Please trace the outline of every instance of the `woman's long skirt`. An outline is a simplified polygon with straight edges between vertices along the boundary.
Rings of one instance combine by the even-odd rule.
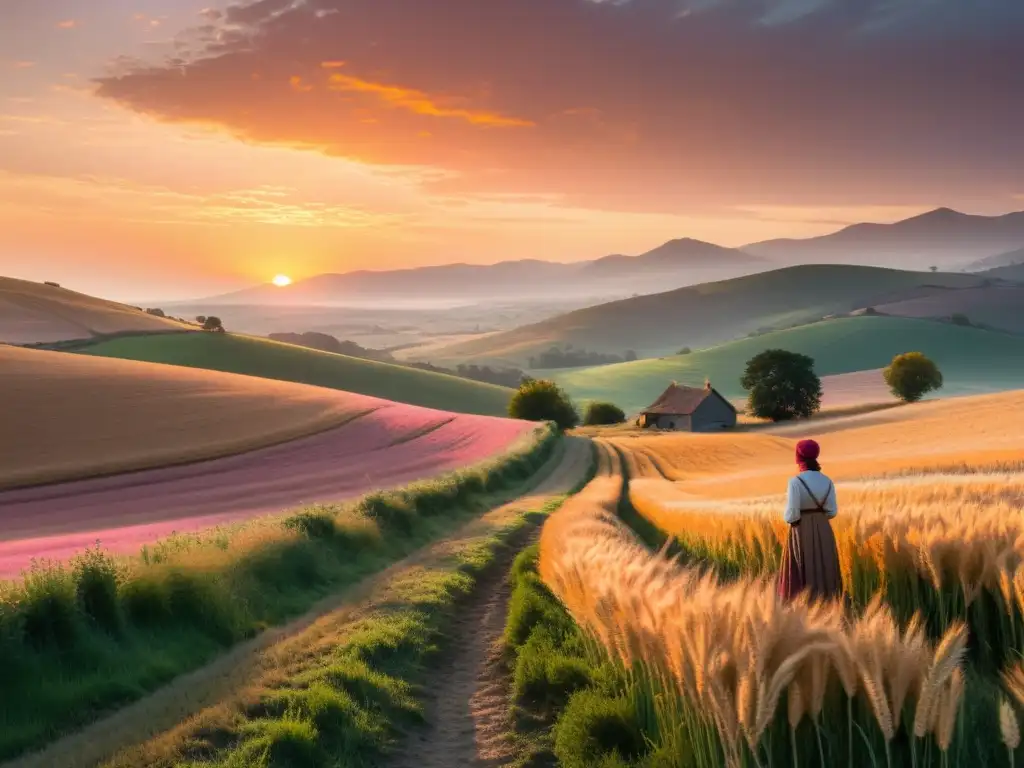
[[[806,591],[812,599],[838,599],[842,593],[841,570],[836,540],[828,518],[824,513],[815,510],[811,512],[802,512],[800,521],[791,525],[778,582],[778,591],[781,598],[789,600]]]

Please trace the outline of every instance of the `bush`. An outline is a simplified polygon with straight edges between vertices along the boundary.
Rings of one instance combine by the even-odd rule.
[[[883,372],[884,380],[894,395],[905,402],[917,402],[928,392],[940,389],[943,385],[943,377],[936,364],[920,352],[911,352],[896,356],[891,363]]]
[[[953,324],[960,326],[964,326],[968,327],[972,325],[971,321],[966,314],[960,313],[955,313],[951,315],[950,320]]]
[[[509,406],[509,414],[512,418],[531,421],[552,421],[562,430],[571,429],[579,424],[579,416],[569,396],[552,381],[542,380],[533,380],[523,383],[512,399]]]
[[[148,308],[144,311],[148,314],[158,317],[166,317],[165,313],[162,309],[158,308]]]
[[[692,352],[691,348],[687,346],[683,346],[676,354],[682,356],[691,354]]]
[[[117,595],[122,576],[122,570],[111,556],[102,550],[97,543],[96,548],[87,550],[71,559],[72,577],[76,586],[76,596],[78,605],[83,614],[105,630],[116,631],[120,629],[122,624],[121,606]]]
[[[61,287],[59,283],[51,281],[44,281],[44,285],[46,285],[52,287],[59,288]]]
[[[748,360],[741,384],[748,393],[748,411],[756,417],[778,422],[801,417],[808,417],[820,409],[822,392],[820,380],[813,370],[814,360],[808,356],[780,349],[769,349]]]
[[[221,319],[215,316],[208,316],[203,322],[202,327],[204,331],[219,332],[224,332],[224,328]]]
[[[624,411],[615,405],[609,402],[593,402],[588,405],[584,417],[583,423],[588,426],[605,425],[611,425],[623,423],[626,418]]]
[[[637,714],[631,702],[625,698],[612,698],[592,689],[577,692],[571,699],[555,729],[555,753],[560,765],[566,768],[588,768],[599,765],[628,765],[630,761],[639,757],[645,752],[645,742],[639,727]]]

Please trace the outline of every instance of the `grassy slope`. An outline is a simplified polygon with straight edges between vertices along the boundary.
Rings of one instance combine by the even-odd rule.
[[[818,375],[836,374],[882,367],[896,354],[919,350],[938,362],[946,380],[944,395],[976,393],[1024,387],[1024,337],[922,320],[881,317],[841,318],[734,342],[685,355],[594,368],[547,372],[579,400],[599,399],[612,401],[631,413],[651,403],[672,380],[699,387],[707,376],[725,397],[743,397],[739,381],[747,360],[768,348],[782,348],[812,356]]]
[[[283,442],[340,425],[371,408],[364,399],[320,388],[199,370],[12,347],[0,346],[0,402],[11,405],[3,427],[20,436],[18,440],[0,441],[0,488],[67,480],[217,457]]]
[[[63,288],[0,276],[0,342],[15,344],[51,343],[75,339],[85,339],[99,335],[138,332],[155,333],[181,331],[191,327],[169,319],[152,316],[132,307],[79,293]]]
[[[0,586],[0,658],[4,659],[0,708],[0,761],[39,746],[153,690],[179,674],[205,664],[224,649],[309,609],[314,603],[401,558],[493,504],[502,503],[535,486],[537,474],[559,459],[557,434],[544,427],[510,453],[473,469],[392,492],[371,494],[353,505],[312,507],[285,519],[270,518],[234,528],[169,539],[145,550],[142,557],[121,563],[94,549],[70,567],[40,565],[20,584]]]
[[[505,415],[513,390],[450,376],[339,355],[253,337],[230,334],[189,334],[124,338],[100,343],[83,349],[86,354],[164,363],[291,381],[353,392],[405,403],[457,412],[488,415]]]
[[[643,356],[668,354],[685,346],[696,348],[721,343],[764,327],[787,327],[889,300],[905,291],[923,284],[962,287],[979,284],[983,278],[976,275],[938,273],[931,274],[870,267],[835,265],[811,265],[789,268],[590,307],[479,340],[453,345],[435,354],[436,361],[474,358],[520,361],[555,344],[569,343],[589,350],[618,353],[631,348]]]

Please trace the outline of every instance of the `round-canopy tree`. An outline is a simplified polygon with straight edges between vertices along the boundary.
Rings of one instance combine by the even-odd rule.
[[[748,360],[741,382],[742,387],[748,392],[748,410],[754,416],[778,422],[801,417],[808,417],[820,409],[822,392],[821,383],[813,368],[815,362],[809,356],[780,349],[769,349]]]
[[[585,426],[613,425],[625,422],[625,414],[623,410],[610,402],[590,402],[586,409],[583,422]]]
[[[920,352],[910,352],[896,356],[888,367],[883,370],[883,377],[893,394],[905,402],[916,402],[929,392],[939,389],[943,386],[943,377],[936,364]]]
[[[224,328],[221,319],[215,316],[209,316],[204,319],[202,326],[204,330],[214,332],[224,332]]]
[[[523,382],[509,404],[509,414],[512,418],[533,421],[553,421],[563,430],[571,429],[579,424],[579,416],[568,395],[551,380],[531,380]]]

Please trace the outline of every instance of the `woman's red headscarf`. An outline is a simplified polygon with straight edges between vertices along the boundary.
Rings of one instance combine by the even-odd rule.
[[[796,446],[796,463],[804,470],[813,469],[817,469],[818,465],[818,458],[820,454],[820,446],[815,440],[806,439],[798,442]]]

